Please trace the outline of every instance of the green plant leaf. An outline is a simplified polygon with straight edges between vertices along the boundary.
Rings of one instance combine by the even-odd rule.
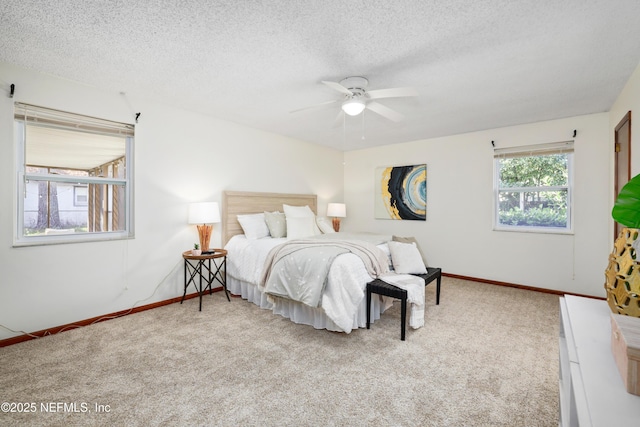
[[[640,228],[640,174],[634,177],[621,189],[613,208],[612,213],[613,219],[624,226],[632,228]]]

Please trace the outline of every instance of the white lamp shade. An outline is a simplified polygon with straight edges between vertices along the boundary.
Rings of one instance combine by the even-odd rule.
[[[342,104],[342,110],[348,115],[352,116],[356,116],[362,112],[365,108],[365,102],[357,98],[353,98],[346,101]]]
[[[219,207],[217,202],[203,202],[199,203],[192,203],[189,205],[188,224],[201,224],[220,223],[220,216]]]
[[[329,203],[328,205],[327,212],[327,216],[332,217],[339,217],[341,218],[346,217],[346,205],[341,203]]]

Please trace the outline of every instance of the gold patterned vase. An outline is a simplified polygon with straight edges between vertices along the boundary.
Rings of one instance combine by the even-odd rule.
[[[609,263],[605,273],[606,280],[605,287],[608,304],[613,313],[627,315],[636,317],[640,317],[640,239],[640,229],[630,228],[623,228],[620,233],[614,244],[614,248],[609,257]]]

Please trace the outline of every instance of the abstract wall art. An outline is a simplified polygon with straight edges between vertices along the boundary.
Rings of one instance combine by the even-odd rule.
[[[427,173],[426,164],[420,165],[381,167],[375,169],[375,187],[374,214],[376,219],[417,220],[426,220],[427,202],[426,186],[427,180]]]

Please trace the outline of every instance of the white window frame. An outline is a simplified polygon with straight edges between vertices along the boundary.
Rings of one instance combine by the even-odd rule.
[[[558,142],[524,146],[494,149],[494,171],[493,212],[493,231],[506,231],[559,234],[573,234],[573,200],[574,140]],[[549,227],[514,225],[508,225],[500,224],[499,219],[500,210],[499,205],[500,201],[499,196],[500,190],[504,190],[507,188],[499,188],[500,182],[500,167],[499,163],[500,159],[510,157],[525,157],[545,155],[549,155],[553,154],[567,154],[567,166],[568,178],[566,186],[519,187],[509,187],[508,190],[519,191],[550,191],[567,190],[567,227]]]
[[[86,177],[26,172],[26,151],[27,145],[25,130],[25,121],[14,114],[14,137],[16,149],[16,208],[14,212],[14,236],[13,247],[83,242],[117,240],[134,238],[134,227],[133,214],[134,210],[133,173],[134,158],[133,160],[134,125],[114,122],[20,103],[15,103],[16,109],[41,112],[45,115],[50,114],[59,118],[62,123],[67,119],[78,127],[86,126],[87,132],[99,134],[103,132],[110,133],[109,128],[126,128],[131,135],[125,136],[125,159],[124,178],[94,177]],[[75,233],[55,233],[48,235],[25,236],[24,232],[25,202],[26,187],[29,180],[76,184],[104,184],[119,185],[123,187],[125,204],[124,211],[124,230]],[[104,126],[102,132],[99,126]]]
[[[74,206],[83,206],[81,207],[88,206],[88,195],[89,194],[78,194],[78,189],[82,188],[86,190],[88,186],[81,185],[83,186],[76,185],[75,184],[73,188],[74,194],[73,196]],[[78,197],[83,196],[87,198],[87,200],[83,201],[80,201]]]

